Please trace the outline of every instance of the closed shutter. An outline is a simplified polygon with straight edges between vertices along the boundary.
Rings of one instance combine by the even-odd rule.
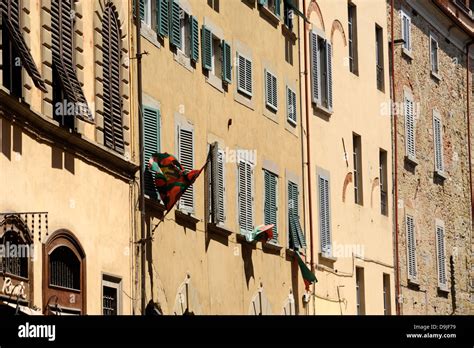
[[[168,4],[168,0],[156,0],[156,32],[162,37],[168,36],[169,32],[169,14],[168,10],[169,6]],[[143,16],[142,19],[143,21]]]
[[[435,161],[435,170],[440,173],[444,172],[443,153],[442,132],[441,121],[439,113],[433,111],[433,131],[434,139]]]
[[[319,42],[317,34],[311,31],[310,36],[311,63],[311,70],[312,92],[312,102],[317,105],[321,105],[321,80],[320,76],[321,72],[320,60],[319,51]]]
[[[196,63],[199,59],[199,27],[197,18],[193,16],[191,16],[190,23],[190,46],[191,44],[190,50],[190,54],[191,60],[195,62]]]
[[[436,226],[437,259],[438,271],[438,285],[441,289],[446,290],[447,288],[446,263],[445,254],[445,245],[444,228],[440,226]]]
[[[274,224],[273,233],[273,237],[272,241],[275,243],[278,243],[277,210],[277,176],[269,171],[264,171],[264,208],[264,224]]]
[[[247,94],[251,96],[253,92],[252,87],[252,63],[249,59],[245,59],[245,87]]]
[[[122,100],[120,90],[121,83],[120,76],[121,53],[120,42],[121,40],[120,27],[117,14],[110,3],[105,10],[102,27],[103,74],[104,96],[104,135],[105,145],[113,149],[118,152],[123,153],[124,149],[122,109]]]
[[[217,143],[214,143],[212,150],[212,169],[211,182],[212,188],[211,192],[213,195],[211,205],[212,222],[223,225],[225,222],[225,177],[224,154],[223,150],[219,149]]]
[[[408,279],[413,281],[417,280],[417,275],[416,252],[416,242],[415,229],[414,220],[412,216],[406,215],[406,223],[407,245],[407,257],[408,275]]]
[[[296,102],[296,93],[288,87],[287,88],[287,118],[288,120],[291,124],[296,125],[297,121],[297,117],[296,108],[297,107]]]
[[[176,0],[171,0],[171,12],[170,29],[169,33],[170,37],[170,43],[176,47],[181,47],[181,30],[180,26],[181,20],[181,9],[179,5]]]
[[[327,82],[327,101],[328,105],[327,106],[330,112],[331,110],[332,112],[333,104],[333,91],[332,64],[332,45],[327,40],[326,42],[326,50]]]
[[[405,97],[405,122],[406,140],[405,138],[406,146],[406,153],[409,158],[414,159],[416,158],[415,143],[415,130],[414,117],[413,102],[410,98]]]
[[[227,42],[223,40],[222,43],[222,77],[223,81],[227,83],[231,83],[232,77],[232,64],[231,59],[232,55],[231,51],[231,47]]]
[[[251,98],[253,92],[252,79],[252,61],[237,53],[238,66],[237,67],[237,78],[238,90]]]
[[[202,26],[202,37],[201,41],[202,49],[202,60],[203,68],[207,70],[212,70],[212,32],[206,26]]]
[[[179,163],[183,166],[185,170],[193,170],[194,164],[194,136],[192,127],[180,126],[178,128],[179,159]],[[192,184],[185,192],[181,197],[179,201],[179,209],[188,212],[194,212],[194,187]]]
[[[332,246],[330,226],[330,214],[329,191],[329,180],[323,176],[319,176],[319,208],[320,230],[320,243],[321,253],[327,256],[331,256],[332,252]]]
[[[278,109],[277,90],[277,80],[275,76],[269,72],[270,71],[265,70],[265,75],[266,105],[272,109],[276,111]]]
[[[19,0],[3,0],[1,3],[2,18],[1,19],[2,29],[6,29],[11,40],[21,61],[22,66],[24,67],[29,75],[32,79],[35,86],[44,92],[48,92],[45,83],[40,74],[37,68],[30,51],[21,33],[20,24],[20,13]]]
[[[145,166],[154,153],[160,151],[160,114],[159,110],[148,107],[143,107],[143,113],[144,155]],[[145,193],[156,200],[158,197],[158,192],[154,183],[154,173],[151,172],[144,168],[145,172],[144,179]]]
[[[248,233],[252,232],[253,228],[253,170],[252,165],[248,162],[239,159],[238,176],[238,185],[239,193],[238,191],[239,211],[239,224],[241,233]]]

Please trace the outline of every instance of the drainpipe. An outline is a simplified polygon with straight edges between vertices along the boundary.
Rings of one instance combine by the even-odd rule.
[[[141,235],[140,245],[141,273],[141,312],[143,316],[145,314],[146,304],[145,295],[146,297],[145,284],[145,250],[146,242],[145,219],[144,178],[143,168],[145,168],[144,159],[144,144],[143,140],[144,136],[143,131],[142,104],[142,70],[141,61],[142,57],[141,46],[141,23],[139,1],[135,1],[136,36],[137,40],[136,44],[137,48],[136,54],[137,66],[137,90],[139,129],[139,138],[140,174],[140,192],[139,203],[140,213]]]
[[[397,160],[398,156],[397,133],[397,114],[394,107],[396,105],[395,72],[395,55],[394,50],[395,50],[394,27],[394,0],[391,0],[390,8],[391,26],[391,51],[390,49],[391,57],[391,67],[392,101],[391,110],[393,126],[393,189],[394,195],[393,202],[395,237],[394,250],[395,248],[395,265],[396,263],[395,275],[396,311],[397,315],[401,315],[401,309],[400,298],[401,294],[400,283],[399,250],[398,251],[399,244],[398,238],[399,236],[398,209],[398,165]]]
[[[314,255],[313,251],[314,247],[313,240],[313,231],[312,188],[311,172],[310,137],[310,115],[309,111],[311,104],[308,93],[308,74],[307,39],[307,27],[308,23],[304,20],[304,30],[303,34],[304,42],[304,77],[305,85],[304,83],[305,95],[305,111],[307,130],[306,128],[307,136],[307,154],[308,188],[309,213],[310,235],[310,257],[311,271],[314,273],[315,266],[314,261]],[[306,5],[306,0],[303,0],[303,9],[304,17],[308,19],[308,15]],[[315,285],[313,283],[313,294]]]
[[[469,174],[470,191],[471,203],[471,226],[474,226],[474,197],[472,179],[472,170],[471,147],[471,137],[470,114],[470,95],[471,97],[470,84],[471,81],[470,76],[470,52],[469,54],[470,47],[474,42],[474,40],[472,40],[466,44],[466,55],[467,63],[466,61],[467,71],[466,75],[467,81],[467,124],[468,146],[468,152]]]

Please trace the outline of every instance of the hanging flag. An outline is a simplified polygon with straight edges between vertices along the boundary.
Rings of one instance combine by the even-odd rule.
[[[203,170],[205,165],[199,170],[186,170],[173,155],[166,153],[154,153],[148,164],[148,169],[155,174],[155,185],[165,206],[167,211],[170,211],[174,205],[181,197],[183,195],[187,188],[191,186]]]
[[[307,291],[309,291],[309,287],[312,283],[317,282],[317,280],[315,276],[311,271],[306,265],[304,261],[301,258],[298,252],[295,252],[297,261],[300,268],[301,272],[305,285],[306,292]]]
[[[273,230],[274,224],[271,224],[267,225],[262,225],[258,226],[250,233],[245,235],[247,243],[248,242],[252,242],[262,240],[266,241],[269,240],[273,239]]]

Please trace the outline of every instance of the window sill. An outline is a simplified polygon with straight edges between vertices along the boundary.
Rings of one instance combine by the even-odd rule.
[[[442,171],[435,170],[435,172],[434,172],[436,176],[443,180],[446,180],[447,179],[447,175],[446,172]]]
[[[329,254],[320,253],[322,252],[318,253],[319,259],[322,260],[328,261],[333,263],[337,261],[337,258],[332,256],[327,255]]]
[[[440,73],[437,73],[431,70],[430,73],[431,77],[435,80],[437,81],[435,82],[439,82],[443,79],[442,78],[439,74]]]
[[[417,279],[412,278],[410,279],[409,277],[408,282],[409,284],[415,286],[419,287],[420,285],[419,280]]]
[[[270,241],[263,243],[262,244],[262,248],[275,251],[279,251],[283,249],[284,248],[280,245],[274,242]]]
[[[175,61],[186,69],[191,72],[195,71],[194,70],[193,66],[191,64],[191,58],[187,56],[182,52],[178,50],[173,56]]]
[[[414,58],[413,54],[411,50],[407,50],[406,48],[402,48],[402,53],[403,55],[411,60],[415,59]]]
[[[418,161],[417,161],[416,157],[410,156],[411,155],[406,155],[405,157],[405,161],[406,161],[414,166],[418,165]]]
[[[315,110],[318,110],[322,112],[327,116],[331,116],[333,113],[333,111],[329,109],[322,105],[313,103]]]
[[[269,21],[272,24],[276,26],[279,24],[280,20],[280,18],[266,6],[262,6],[261,5],[260,10]]]
[[[206,78],[206,82],[219,91],[219,92],[224,93],[223,84],[222,80],[213,74],[212,72],[208,71],[208,77]]]
[[[178,224],[181,222],[181,223],[190,224],[195,226],[200,220],[193,215],[192,213],[183,211],[178,209],[176,209],[175,212],[175,219]]]
[[[251,242],[247,241],[245,232],[240,231],[238,232],[237,233],[237,241],[240,242],[244,242],[249,245],[250,245],[254,248],[256,247],[257,241],[255,240]]]
[[[161,213],[163,213],[166,211],[166,207],[162,204],[160,200],[154,199],[145,194],[145,203],[147,208],[151,208],[152,210],[157,211]]]
[[[223,226],[212,223],[208,223],[207,225],[208,229],[211,233],[214,233],[222,236],[227,237],[232,234],[232,231],[229,230]]]
[[[254,111],[255,111],[254,103],[253,102],[252,97],[247,95],[246,93],[242,92],[239,90],[235,90],[234,99],[235,101],[244,106]]]
[[[147,25],[143,25],[140,29],[141,36],[145,38],[147,40],[152,44],[158,48],[161,48],[161,44],[159,42],[157,38],[157,34],[151,27]]]
[[[297,37],[293,30],[286,26],[287,25],[282,25],[282,34],[290,39],[290,40],[295,41],[297,40]]]

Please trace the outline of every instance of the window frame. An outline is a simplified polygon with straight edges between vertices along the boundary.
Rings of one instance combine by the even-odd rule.
[[[439,74],[439,42],[437,37],[432,33],[430,33],[429,38],[429,49],[430,67],[430,73],[438,79],[440,79]],[[435,46],[433,46],[433,41],[435,44]]]
[[[273,112],[276,113],[278,110],[278,79],[276,75],[272,71],[265,67],[264,72],[264,82],[265,102],[265,106]],[[269,94],[271,94],[271,100],[269,100]],[[271,82],[269,85],[269,78]]]
[[[349,70],[350,72],[357,76],[359,75],[358,66],[358,53],[357,20],[357,6],[353,2],[349,1],[348,4],[348,48]]]
[[[404,41],[402,48],[403,52],[407,54],[411,58],[412,48],[411,25],[411,16],[409,15],[407,10],[402,8],[400,11],[401,23],[401,35]],[[407,40],[405,42],[405,38],[406,36]],[[407,27],[406,29],[405,24],[405,22]],[[406,23],[405,21],[406,18]]]
[[[237,72],[236,76],[237,80],[236,87],[237,85],[237,91],[241,94],[250,99],[253,97],[253,61],[246,55],[237,50],[236,52],[237,58]],[[243,58],[245,64],[243,74],[245,78],[244,83],[245,87],[242,88],[240,85],[241,80],[241,73],[240,69],[242,68],[240,62],[240,58]],[[249,84],[248,77],[249,73],[248,68],[248,64],[250,64],[250,85]],[[248,89],[249,85],[250,87],[250,92]]]
[[[102,273],[101,290],[101,313],[105,316],[104,310],[104,306],[103,302],[104,298],[104,287],[107,287],[115,289],[117,293],[117,297],[116,299],[117,303],[117,307],[116,312],[113,316],[122,315],[122,278],[114,276]]]

